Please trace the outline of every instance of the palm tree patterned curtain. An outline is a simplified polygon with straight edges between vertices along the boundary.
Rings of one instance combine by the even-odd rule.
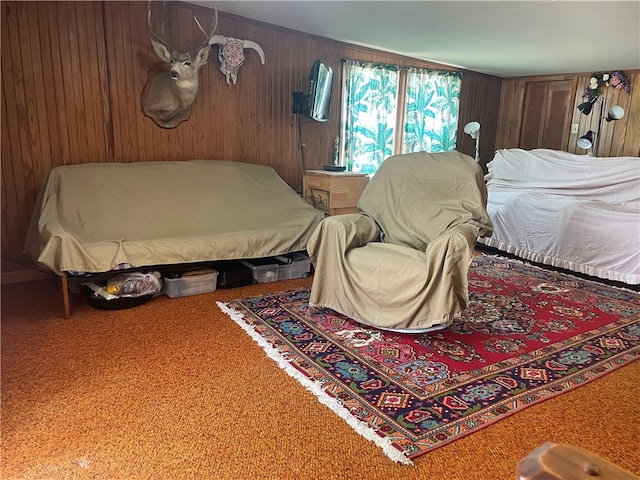
[[[400,87],[400,69],[396,66],[349,60],[345,60],[344,68],[343,117],[343,155],[342,162],[350,171],[373,174],[385,158],[394,154],[420,151],[437,152],[454,150],[456,145],[459,99],[462,75],[458,73],[409,68],[407,75],[402,141],[402,145],[394,146],[394,138],[398,112],[398,91]]]
[[[402,153],[424,151],[432,153],[454,151],[456,146],[456,138],[458,123],[459,101],[462,77],[460,73],[427,70],[409,69],[407,79],[407,90],[405,108],[405,119],[403,131],[403,138]]]
[[[397,113],[398,76],[398,67],[392,66],[345,60],[344,73],[345,90],[344,129],[344,163],[349,171],[373,174],[385,158],[393,154],[393,136]]]

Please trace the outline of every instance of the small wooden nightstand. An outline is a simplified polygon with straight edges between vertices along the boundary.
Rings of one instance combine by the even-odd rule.
[[[303,178],[303,189],[304,199],[316,208],[330,215],[357,213],[357,203],[362,192],[369,182],[369,178],[366,174],[347,172],[336,172],[321,170],[307,170]]]

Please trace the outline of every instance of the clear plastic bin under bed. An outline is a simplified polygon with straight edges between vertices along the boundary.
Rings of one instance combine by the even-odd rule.
[[[274,282],[280,280],[301,278],[305,278],[311,274],[311,261],[307,254],[299,252],[259,259],[242,260],[243,264],[252,270],[255,283],[265,283]]]
[[[218,271],[210,269],[203,269],[195,271],[186,272],[177,278],[164,278],[163,292],[171,298],[174,298],[212,292],[216,290]]]

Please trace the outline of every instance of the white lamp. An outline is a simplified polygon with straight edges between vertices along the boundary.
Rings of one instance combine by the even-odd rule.
[[[478,163],[480,159],[479,154],[479,139],[480,123],[476,121],[473,121],[466,124],[464,128],[464,133],[470,135],[472,139],[475,139],[475,159]]]
[[[594,132],[592,131],[588,131],[585,135],[579,138],[577,142],[577,146],[582,149],[588,150],[589,149],[593,146],[594,136]]]
[[[606,121],[609,122],[613,120],[618,120],[623,118],[625,113],[624,109],[621,106],[615,105],[611,107],[610,107],[607,114]]]

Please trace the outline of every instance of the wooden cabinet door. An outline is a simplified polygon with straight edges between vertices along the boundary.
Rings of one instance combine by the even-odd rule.
[[[571,116],[570,111],[572,87],[572,82],[568,80],[560,80],[558,81],[546,81],[530,82],[526,84],[519,143],[519,147],[523,149],[545,148],[559,150],[566,150],[566,140],[569,136]]]

